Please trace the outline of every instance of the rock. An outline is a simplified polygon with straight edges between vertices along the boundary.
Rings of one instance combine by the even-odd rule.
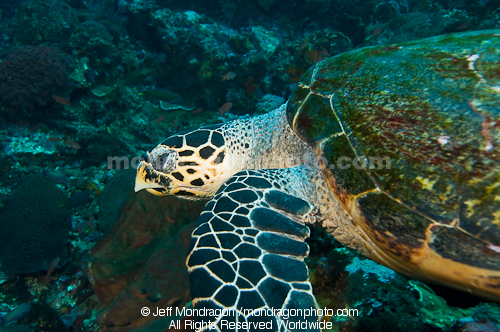
[[[134,328],[138,328],[159,319],[155,316],[141,317],[140,309],[146,306],[152,310],[157,307],[166,308],[169,301],[176,305],[181,305],[189,299],[189,284],[185,262],[193,225],[185,226],[194,223],[206,203],[202,201],[188,201],[173,197],[158,197],[143,191],[137,193],[131,192],[121,210],[118,219],[108,233],[94,247],[90,253],[84,260],[84,267],[99,299],[99,309],[97,315],[97,323],[113,327],[113,331],[129,331]],[[138,240],[143,244],[134,249],[130,248],[133,242]],[[140,241],[145,235],[149,241]]]

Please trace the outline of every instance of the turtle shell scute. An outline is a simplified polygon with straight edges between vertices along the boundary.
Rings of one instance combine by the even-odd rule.
[[[294,131],[315,149],[331,189],[349,211],[364,202],[360,198],[374,191],[382,193],[405,209],[435,223],[455,226],[485,242],[500,246],[500,198],[500,154],[496,153],[500,146],[500,30],[486,30],[441,36],[395,45],[360,48],[322,61],[308,71],[297,85],[287,105],[287,118]],[[398,208],[393,214],[396,219],[400,213]],[[372,216],[368,214],[366,220],[371,220]]]

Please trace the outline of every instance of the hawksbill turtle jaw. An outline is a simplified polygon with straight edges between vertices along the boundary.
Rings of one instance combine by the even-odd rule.
[[[154,169],[152,165],[145,161],[141,161],[138,166],[136,175],[134,191],[137,192],[144,189],[153,194],[159,196],[169,195],[172,181],[167,174],[162,174]]]
[[[204,198],[203,192],[200,192],[198,188],[193,188],[188,186],[184,186],[171,175],[157,171],[149,162],[142,161],[138,166],[134,190],[136,192],[144,189],[150,193],[159,196],[175,195],[182,198],[195,200]]]

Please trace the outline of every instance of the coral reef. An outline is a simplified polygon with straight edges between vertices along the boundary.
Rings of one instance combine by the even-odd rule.
[[[53,260],[59,257],[59,266],[65,265],[68,259],[67,245],[70,226],[70,217],[66,194],[53,182],[49,179],[44,177],[34,175],[25,178],[13,192],[12,197],[1,212],[0,217],[0,242],[2,246],[0,253],[0,260],[3,271],[14,274],[23,273],[30,273],[48,269]]]
[[[16,14],[12,22],[12,27],[9,32],[10,37],[15,45],[38,45],[41,43],[57,43],[63,40],[67,41],[71,34],[79,26],[79,22],[74,10],[67,4],[63,2],[55,0],[35,0],[31,1],[23,1],[16,10]]]
[[[92,53],[93,56],[102,57],[114,50],[113,38],[109,31],[102,23],[94,21],[87,21],[82,23],[80,29],[74,32],[69,39],[69,45],[78,52],[87,54]]]
[[[15,47],[3,52],[0,56],[1,60],[0,65],[0,98],[2,105],[19,110],[27,109],[32,110],[37,106],[43,106],[50,102],[54,101],[53,96],[67,84],[67,74],[69,67],[69,59],[58,49],[53,47],[43,46],[25,46],[23,47]]]
[[[186,249],[182,242],[189,232],[179,229],[196,218],[199,205],[155,197],[145,193],[131,194],[134,170],[120,174],[106,162],[110,156],[130,161],[175,132],[267,112],[286,100],[304,72],[318,61],[357,47],[405,41],[451,32],[500,28],[499,0],[314,0],[304,1],[256,0],[252,1],[188,0],[18,0],[0,2],[0,209],[0,256],[9,254],[3,247],[5,243],[24,254],[17,244],[26,244],[24,248],[35,260],[44,260],[31,269],[17,268],[26,261],[13,256],[3,259],[0,269],[12,273],[45,269],[57,255],[62,266],[68,247],[70,255],[69,263],[55,270],[48,278],[46,271],[14,275],[0,271],[0,312],[7,313],[24,302],[32,303],[30,314],[4,329],[46,331],[163,331],[137,315],[141,304],[179,305],[186,301],[178,288],[187,287],[183,259]],[[435,294],[423,284],[408,280],[342,247],[339,243],[318,235],[312,230],[309,264],[311,278],[319,303],[330,308],[357,308],[363,315],[338,321],[339,331],[369,331],[388,325],[387,331],[405,327],[435,331],[499,330],[495,304],[481,304],[469,298],[459,311],[448,297]],[[39,181],[37,195],[19,191],[16,187],[32,173],[49,175],[53,179],[58,178],[59,190],[45,178]],[[170,91],[183,100],[182,107],[162,107],[161,102],[143,94],[152,89]],[[35,209],[36,217],[13,207],[15,201],[41,202],[52,191],[62,203],[51,202]],[[29,243],[55,236],[61,237],[58,252],[38,250]],[[52,221],[66,220],[35,239],[33,233],[46,219],[49,208]],[[12,237],[2,230],[7,226],[17,230]],[[229,102],[232,106],[226,113],[218,111]],[[61,191],[74,198],[68,204]],[[29,221],[13,223],[15,218]]]

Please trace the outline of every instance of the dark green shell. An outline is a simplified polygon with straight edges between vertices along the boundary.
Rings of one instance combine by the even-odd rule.
[[[439,36],[403,44],[362,48],[324,60],[312,68],[303,76],[288,103],[287,116],[290,124],[299,136],[315,148],[325,169],[325,174],[333,191],[352,215],[360,215],[370,232],[394,254],[409,260],[415,251],[427,245],[442,257],[489,270],[500,271],[500,29]],[[354,163],[359,167],[342,167]],[[366,166],[361,168],[363,159],[367,161]],[[425,235],[432,229],[433,236]]]

